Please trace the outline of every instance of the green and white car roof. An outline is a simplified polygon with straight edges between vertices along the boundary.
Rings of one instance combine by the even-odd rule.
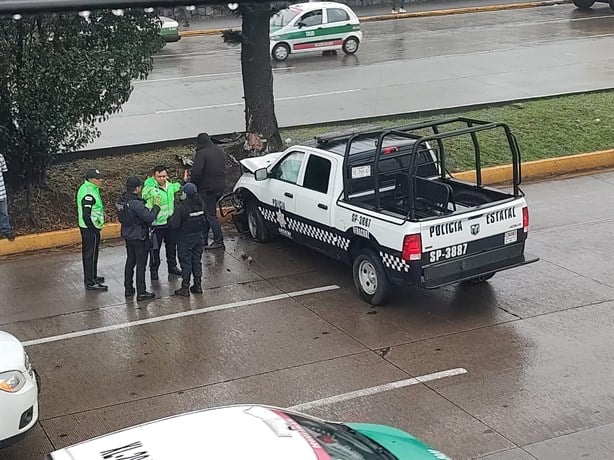
[[[88,460],[96,458],[115,459],[149,458],[159,460],[218,458],[234,459],[265,458],[269,460],[332,460],[323,447],[291,418],[292,412],[268,406],[252,405],[236,405],[193,412],[163,419],[129,428],[83,442],[52,453],[49,458],[53,460]],[[399,460],[422,460],[445,459],[449,458],[428,447],[403,431],[390,427],[366,424],[348,424],[352,428],[368,436],[387,449]]]

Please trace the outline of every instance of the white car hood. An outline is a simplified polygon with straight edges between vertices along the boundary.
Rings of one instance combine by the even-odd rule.
[[[248,170],[253,173],[257,170],[263,168],[267,168],[276,162],[282,154],[284,152],[276,152],[256,157],[252,157],[241,160],[240,163]]]
[[[24,349],[19,340],[10,334],[0,331],[0,372],[3,372],[11,370],[15,370],[26,371],[25,366]]]
[[[226,407],[189,413],[163,419],[102,436],[61,450],[53,453],[53,459],[89,460],[96,458],[120,459],[125,458],[149,458],[159,460],[200,460],[206,458],[245,459],[265,458],[269,460],[316,460],[325,457],[319,444],[290,422],[286,415],[273,408],[246,405]]]

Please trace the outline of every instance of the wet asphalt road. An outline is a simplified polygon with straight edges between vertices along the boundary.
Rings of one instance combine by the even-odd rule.
[[[478,287],[454,286],[434,291],[407,288],[397,291],[389,305],[372,309],[360,301],[353,291],[350,269],[282,239],[263,246],[230,234],[225,253],[205,254],[206,294],[187,300],[169,296],[179,283],[162,278],[154,286],[160,298],[140,305],[124,299],[121,275],[124,249],[115,243],[103,245],[99,271],[107,276],[109,293],[87,293],[82,288],[80,253],[66,250],[0,262],[1,327],[25,341],[55,336],[52,341],[26,347],[42,379],[41,420],[29,437],[0,454],[3,460],[41,459],[43,453],[111,430],[181,412],[230,403],[251,402],[290,406],[449,369],[466,369],[467,373],[330,404],[318,403],[307,412],[335,420],[376,422],[395,425],[412,433],[455,458],[485,458],[499,460],[612,458],[614,454],[614,277],[614,171],[523,186],[532,212],[528,251],[541,257],[540,262],[496,275],[489,283]],[[82,331],[215,306],[231,307],[233,302],[244,302],[229,308],[70,338],[56,337],[61,334]],[[243,259],[242,254],[252,255],[253,264]],[[314,288],[322,291],[315,293],[296,292]],[[261,301],[268,296],[277,296],[277,300]]]
[[[517,10],[363,23],[364,40],[357,54],[352,56],[294,55],[283,63],[274,63],[276,111],[280,126],[287,126],[451,107],[571,92],[614,87],[614,12],[604,3],[595,5],[590,13],[581,12],[569,4]],[[134,92],[122,112],[101,125],[102,135],[91,147],[104,147],[191,137],[202,131],[221,133],[244,129],[244,111],[238,47],[225,46],[219,36],[189,37],[165,47],[155,59],[155,68],[147,81],[136,82]]]

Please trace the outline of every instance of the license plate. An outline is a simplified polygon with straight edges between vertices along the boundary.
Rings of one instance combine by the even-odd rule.
[[[517,241],[517,230],[513,230],[506,232],[504,236],[504,243],[505,245],[513,243]]]
[[[468,246],[467,243],[463,243],[456,245],[431,251],[429,255],[429,262],[432,263],[438,262],[441,260],[445,260],[466,255]]]

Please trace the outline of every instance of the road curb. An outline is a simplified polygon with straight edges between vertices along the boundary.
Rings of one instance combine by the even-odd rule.
[[[531,8],[535,7],[552,6],[561,4],[570,3],[570,0],[547,0],[538,2],[527,2],[498,5],[492,5],[477,7],[472,7],[426,11],[389,14],[359,17],[361,22],[371,22],[393,20],[412,18],[442,16],[449,15],[496,11]],[[240,31],[241,29],[219,28],[215,29],[191,30],[179,31],[180,37],[185,37],[209,35],[220,35],[224,30]]]
[[[614,167],[614,149],[606,150],[568,156],[538,160],[528,162],[521,164],[521,176],[523,180],[536,180],[557,177],[579,172],[593,171]],[[508,182],[512,179],[512,164],[492,167],[482,169],[482,180],[484,184],[496,184]],[[455,178],[468,181],[475,181],[475,171],[466,171],[452,174]]]
[[[614,168],[614,149],[548,159],[532,161],[522,164],[522,180],[535,180],[555,177],[579,172],[594,171],[601,169]],[[12,242],[5,240],[0,240],[0,256],[14,255],[77,245],[81,242],[80,230],[77,228],[19,236]],[[482,179],[484,184],[493,184],[507,182],[512,178],[512,165],[504,165],[482,169]],[[102,239],[107,240],[120,238],[120,223],[106,223],[102,231]],[[471,181],[475,181],[475,171],[466,171],[453,174],[456,179]],[[231,222],[233,216],[226,215],[221,222]]]

